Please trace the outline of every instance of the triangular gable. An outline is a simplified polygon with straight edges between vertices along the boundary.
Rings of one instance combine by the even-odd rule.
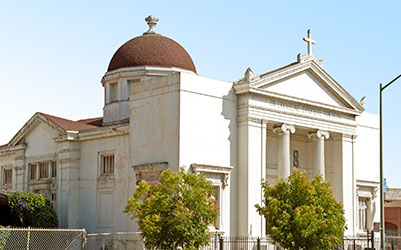
[[[73,121],[66,119],[46,114],[37,112],[28,121],[17,133],[10,141],[9,146],[14,146],[18,144],[20,140],[28,134],[41,122],[45,123],[50,127],[58,131],[60,135],[65,135],[69,131],[79,131],[98,128],[102,122],[102,117],[86,119],[77,121]]]
[[[302,103],[304,102],[313,105],[324,106],[328,108],[332,107],[338,109],[343,109],[352,112],[359,113],[364,110],[363,106],[356,100],[322,68],[319,64],[312,60],[310,60],[305,62],[293,63],[274,71],[261,75],[250,82],[249,88],[268,94],[274,94],[277,98],[290,99]]]
[[[48,119],[41,113],[37,112],[31,117],[17,133],[10,141],[8,145],[11,147],[15,146],[26,136],[41,122],[46,124],[50,127],[56,130],[62,135],[66,134],[66,130],[63,129],[53,122]]]

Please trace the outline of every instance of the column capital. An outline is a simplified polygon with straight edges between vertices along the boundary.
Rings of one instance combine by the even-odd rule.
[[[320,139],[327,139],[331,136],[330,135],[328,131],[320,130],[315,131],[317,132],[311,132],[308,134],[308,138],[313,140]]]
[[[283,124],[282,125],[274,126],[273,131],[273,132],[278,134],[293,133],[291,134],[295,133],[295,129],[296,130],[294,126],[293,125]]]

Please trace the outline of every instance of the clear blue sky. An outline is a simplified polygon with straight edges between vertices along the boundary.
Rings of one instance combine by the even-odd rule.
[[[313,54],[324,61],[324,69],[358,100],[363,96],[367,96],[366,111],[378,114],[378,85],[389,81],[401,73],[401,14],[401,1],[204,1],[71,1],[0,1],[0,144],[6,144],[32,115],[38,111],[74,120],[102,115],[103,101],[103,90],[100,81],[112,56],[119,46],[131,38],[142,34],[147,28],[143,18],[151,14],[161,19],[155,31],[177,41],[189,52],[200,75],[232,82],[242,77],[246,68],[250,66],[257,75],[295,61],[298,53],[306,54],[306,45],[302,40],[308,28],[312,29],[312,38],[318,42],[313,49]],[[401,141],[399,100],[401,96],[401,79],[384,92],[384,110],[385,176],[390,187],[401,187],[401,165],[398,158],[401,154]]]

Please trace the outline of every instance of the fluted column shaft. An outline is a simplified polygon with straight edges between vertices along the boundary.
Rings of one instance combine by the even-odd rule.
[[[290,133],[294,133],[295,131],[295,127],[291,125],[289,125],[283,124],[283,125],[276,127],[273,128],[273,132],[278,134],[277,135],[279,136],[278,147],[278,165],[279,177],[283,178],[287,178],[290,174],[290,167],[291,169],[290,162]]]

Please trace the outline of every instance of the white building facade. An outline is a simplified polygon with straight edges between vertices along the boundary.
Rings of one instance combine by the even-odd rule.
[[[37,112],[20,130],[9,143],[0,147],[0,188],[42,193],[52,201],[62,227],[85,228],[89,232],[137,232],[139,227],[123,211],[139,180],[157,182],[161,172],[169,167],[175,171],[182,167],[189,171],[205,175],[214,184],[220,214],[212,230],[228,236],[265,236],[266,220],[256,212],[255,205],[262,202],[261,180],[265,179],[274,184],[278,178],[285,178],[295,169],[305,171],[311,177],[321,174],[331,185],[335,198],[343,203],[347,224],[347,235],[362,234],[373,227],[373,222],[379,222],[379,129],[378,116],[364,112],[363,103],[356,100],[322,68],[322,62],[312,56],[310,32],[305,40],[309,44],[308,55],[298,55],[296,62],[259,76],[247,69],[243,78],[236,82],[227,82],[199,76],[189,55],[177,42],[153,32],[157,20],[149,16],[147,20],[150,29],[141,36],[132,39],[117,50],[102,81],[105,95],[104,117],[74,121]]]

